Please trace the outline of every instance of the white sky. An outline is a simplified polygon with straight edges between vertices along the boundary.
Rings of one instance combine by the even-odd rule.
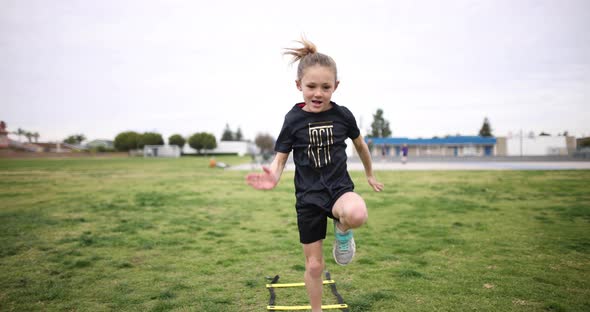
[[[118,133],[127,130],[160,132],[166,139],[175,132],[186,136],[201,131],[211,132],[219,139],[227,123],[235,131],[239,126],[247,139],[253,139],[257,133],[266,132],[276,137],[287,111],[302,98],[294,83],[296,69],[281,53],[303,34],[337,62],[341,84],[333,97],[334,101],[351,109],[362,129],[367,132],[376,109],[382,108],[395,136],[428,137],[451,134],[476,135],[486,115],[490,120],[494,134],[500,136],[521,130],[555,134],[567,130],[575,136],[590,136],[590,1],[583,0],[395,1],[278,1],[110,0],[92,1],[0,0],[0,119],[5,121],[12,132],[19,128],[40,133],[40,141],[61,140],[72,134],[82,133],[89,139],[113,139]]]

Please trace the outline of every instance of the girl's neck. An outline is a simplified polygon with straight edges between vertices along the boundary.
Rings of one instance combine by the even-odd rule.
[[[311,111],[310,112],[309,107],[306,103],[302,103],[299,105],[302,110],[309,113],[321,113],[330,110],[334,107],[334,104],[331,100],[329,104],[324,110],[322,110],[318,112]]]

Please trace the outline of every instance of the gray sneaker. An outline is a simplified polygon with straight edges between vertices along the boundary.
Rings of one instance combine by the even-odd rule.
[[[351,229],[343,233],[336,227],[336,220],[334,223],[334,231],[336,237],[333,246],[333,256],[336,263],[340,265],[345,265],[349,264],[352,260],[355,254],[356,248],[354,239],[353,234]]]

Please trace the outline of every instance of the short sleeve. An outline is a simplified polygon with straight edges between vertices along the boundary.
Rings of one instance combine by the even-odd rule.
[[[345,107],[341,107],[346,121],[348,126],[347,135],[350,138],[354,140],[355,139],[360,135],[360,130],[357,125],[356,120],[352,112]]]
[[[293,143],[293,139],[292,132],[290,129],[290,124],[287,117],[286,116],[280,133],[275,143],[275,152],[287,153],[291,152]]]

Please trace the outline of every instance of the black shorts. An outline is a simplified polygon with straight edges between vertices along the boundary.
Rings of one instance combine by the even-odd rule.
[[[345,193],[353,191],[353,187],[340,189],[334,192],[324,191],[304,194],[304,196],[298,196],[296,206],[300,243],[307,244],[325,239],[327,230],[327,218],[336,219],[332,213],[332,209],[337,199]]]

